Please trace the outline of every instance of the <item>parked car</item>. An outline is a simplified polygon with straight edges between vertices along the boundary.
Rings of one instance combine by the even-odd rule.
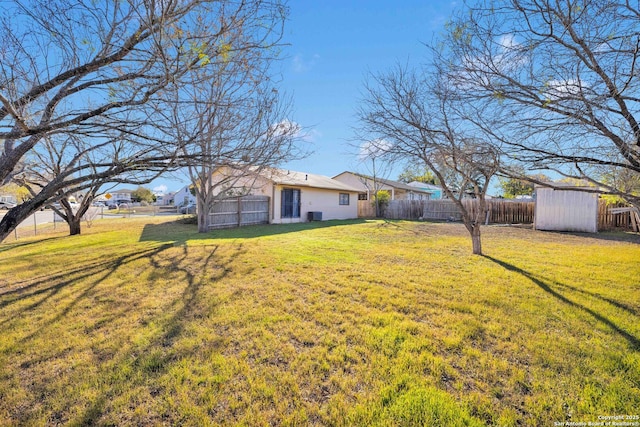
[[[191,204],[181,207],[179,212],[182,214],[195,214],[196,212],[196,205],[194,204]]]
[[[59,201],[54,203],[46,206],[46,208],[55,208],[61,210],[59,209],[64,209]],[[69,202],[70,207],[75,210],[76,209],[79,207],[79,204],[75,202]]]
[[[0,209],[7,210],[14,208],[16,205],[15,203],[3,201],[0,201]]]

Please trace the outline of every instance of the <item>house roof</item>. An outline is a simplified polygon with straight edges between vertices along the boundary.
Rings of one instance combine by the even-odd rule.
[[[273,168],[269,168],[261,172],[260,175],[276,184],[283,185],[299,186],[335,190],[339,190],[351,192],[360,192],[358,189],[331,178],[327,176],[302,172]]]
[[[426,191],[431,191],[435,192],[439,191],[443,191],[442,187],[440,187],[436,185],[425,183],[417,181],[412,181],[412,182],[408,184],[408,185],[412,187],[419,188]]]
[[[411,192],[420,192],[430,194],[434,192],[422,188],[411,186],[407,184],[400,182],[376,177],[375,180],[376,181],[388,186],[396,189],[400,189]],[[374,177],[369,176],[354,172],[346,171],[334,176],[334,179],[339,176],[345,174],[349,174],[365,179],[373,181]]]

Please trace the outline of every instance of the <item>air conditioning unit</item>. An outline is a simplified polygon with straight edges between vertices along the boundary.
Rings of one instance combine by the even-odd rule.
[[[307,214],[308,221],[322,221],[322,212],[316,211],[309,211]]]

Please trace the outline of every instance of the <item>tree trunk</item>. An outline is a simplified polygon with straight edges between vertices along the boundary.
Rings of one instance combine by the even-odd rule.
[[[81,233],[81,217],[77,218],[74,216],[68,220],[69,232],[69,236],[76,235],[80,235]]]
[[[472,225],[470,235],[471,233],[472,245],[473,249],[472,250],[474,255],[482,255],[481,232],[479,223],[477,223]]]
[[[209,231],[209,210],[206,203],[201,198],[197,196],[196,199],[197,210],[197,214],[198,232],[201,233],[205,233]]]
[[[80,205],[75,212],[74,212],[72,207],[66,199],[62,199],[60,202],[64,210],[65,215],[63,217],[67,223],[69,227],[69,235],[81,235],[81,224],[82,218],[87,211],[90,206],[91,201],[91,197],[85,197]]]
[[[28,213],[25,215],[20,209],[21,205],[14,208],[9,210],[2,218],[0,222],[0,241],[3,241],[22,221],[28,217]]]
[[[460,201],[461,200],[455,200],[462,214],[463,224],[469,233],[471,237],[472,243],[472,253],[476,255],[482,255],[481,232],[481,220],[478,219],[481,215],[482,209],[480,209],[480,213],[476,214],[473,218],[470,213]]]
[[[198,225],[198,232],[201,233],[205,233],[209,231],[208,228],[208,215],[204,212],[198,212],[198,221],[197,219]]]

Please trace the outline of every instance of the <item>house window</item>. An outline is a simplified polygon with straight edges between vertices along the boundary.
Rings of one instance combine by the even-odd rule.
[[[368,200],[368,194],[366,193],[359,193],[358,196],[358,200]]]
[[[339,205],[349,205],[349,194],[347,193],[339,193]]]
[[[281,192],[281,218],[300,218],[300,208],[301,204],[300,191],[299,189],[283,189]]]

